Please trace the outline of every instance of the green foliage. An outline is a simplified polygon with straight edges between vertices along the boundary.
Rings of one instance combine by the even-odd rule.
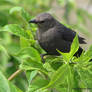
[[[1,29],[0,30],[1,31],[5,31],[13,33],[16,35],[24,37],[28,39],[30,38],[28,34],[26,33],[24,29],[20,28],[17,24],[9,24],[11,25],[7,25]],[[18,30],[18,31],[17,32],[17,30]]]
[[[83,92],[83,89],[90,88],[91,90],[92,80],[91,82],[92,76],[92,62],[88,62],[92,59],[92,46],[90,46],[90,47],[87,51],[83,52],[81,56],[77,58],[73,56],[77,51],[79,47],[78,37],[76,33],[76,35],[71,46],[71,49],[69,53],[62,53],[61,51],[57,50],[61,55],[59,56],[49,56],[45,58],[45,63],[43,64],[41,59],[40,54],[44,53],[43,49],[41,48],[35,39],[34,35],[35,37],[36,28],[34,25],[30,25],[28,22],[33,16],[33,15],[43,11],[47,11],[51,7],[45,8],[54,0],[45,0],[42,2],[43,0],[22,0],[24,1],[19,0],[15,1],[9,0],[1,0],[0,3],[0,31],[0,92]],[[68,16],[73,8],[76,12],[77,18],[78,20],[75,26],[86,34],[90,35],[86,29],[85,24],[85,17],[87,17],[91,20],[92,20],[92,16],[85,10],[77,8],[74,0],[57,0],[62,7],[66,6],[66,12],[64,17],[67,22],[68,20],[67,14]],[[7,80],[10,75],[18,69],[20,69],[24,71],[26,73],[22,73],[15,78],[11,82]],[[79,24],[83,23],[83,25],[82,26]],[[8,7],[6,8],[1,8],[3,7]],[[27,10],[28,12],[24,11]],[[18,7],[21,6],[23,7]]]
[[[2,84],[0,87],[0,91],[3,92],[23,92],[21,90],[16,88],[13,84],[9,83],[8,81],[2,73],[0,70],[0,84]]]

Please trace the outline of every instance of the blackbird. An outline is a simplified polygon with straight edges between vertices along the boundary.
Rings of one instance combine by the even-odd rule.
[[[60,50],[62,52],[66,53],[70,51],[70,48],[73,40],[76,34],[76,32],[69,28],[68,28],[55,19],[51,14],[47,13],[42,13],[38,15],[37,15],[35,19],[30,20],[29,23],[33,23],[37,24],[38,28],[37,33],[36,32],[37,39],[41,47],[46,51],[48,55],[60,55],[57,51],[56,49]],[[80,46],[78,50],[75,54],[75,56],[80,56],[83,50]],[[82,37],[78,36],[79,42],[81,44],[85,44],[87,43],[83,40],[86,40]]]

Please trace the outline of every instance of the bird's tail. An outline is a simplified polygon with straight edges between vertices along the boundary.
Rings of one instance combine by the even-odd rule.
[[[82,53],[83,50],[80,46],[78,50],[74,55],[74,56],[79,57],[80,57],[80,56]]]
[[[74,55],[74,56],[79,57],[80,57],[81,53],[82,55],[83,50],[80,46],[78,50]],[[90,59],[89,62],[92,62],[92,59]]]

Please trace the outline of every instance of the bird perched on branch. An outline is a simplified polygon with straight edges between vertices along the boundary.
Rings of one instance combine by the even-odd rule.
[[[76,32],[71,29],[68,28],[55,19],[51,14],[47,13],[42,13],[38,15],[37,15],[35,19],[29,21],[29,23],[33,23],[37,24],[38,28],[37,33],[37,39],[41,47],[46,51],[48,55],[59,55],[59,54],[56,49],[60,50],[62,52],[66,53],[70,51],[70,48],[73,40],[76,34]],[[75,56],[80,56],[83,50],[80,46],[78,50],[75,54]],[[78,35],[79,43],[81,44],[85,44],[86,42],[84,41],[85,39],[79,36]]]

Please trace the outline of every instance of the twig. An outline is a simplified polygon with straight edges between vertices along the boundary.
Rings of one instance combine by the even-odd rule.
[[[11,75],[8,79],[10,81],[15,78],[18,74],[22,72],[23,70],[20,69],[18,70]]]

